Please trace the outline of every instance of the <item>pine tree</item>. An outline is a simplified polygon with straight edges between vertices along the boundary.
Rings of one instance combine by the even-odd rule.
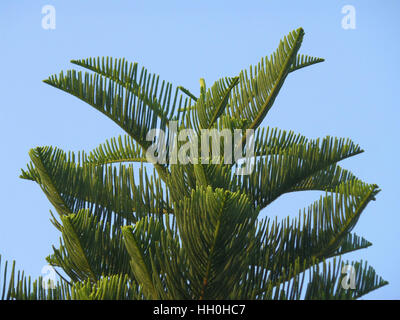
[[[380,191],[377,185],[365,183],[336,163],[342,160],[359,154],[364,151],[349,139],[327,137],[313,140],[292,132],[260,126],[274,102],[287,76],[297,70],[322,62],[324,59],[298,54],[305,32],[300,28],[283,37],[276,51],[236,77],[219,79],[209,89],[201,78],[199,98],[182,86],[174,87],[135,63],[131,64],[124,59],[98,58],[70,61],[75,65],[89,70],[84,73],[73,70],[49,77],[45,82],[82,100],[112,120],[125,131],[126,135],[110,139],[91,152],[68,153],[53,147],[38,147],[29,151],[31,162],[22,172],[21,178],[37,182],[56,211],[50,220],[61,233],[60,244],[46,260],[60,276],[54,288],[45,287],[41,277],[35,281],[21,273],[16,274],[14,262],[9,275],[6,262],[4,269],[2,299],[356,299],[387,284],[367,263],[342,261],[342,254],[369,247],[371,243],[352,232],[362,212]],[[242,166],[237,160],[225,163],[226,155],[213,164],[211,154],[193,156],[187,164],[171,161],[179,148],[183,148],[186,142],[170,140],[174,122],[178,133],[190,128],[198,136],[206,129],[226,130],[230,133],[241,130],[240,143],[227,148],[242,157],[247,146],[254,145],[253,170],[241,175],[235,174]],[[310,190],[322,191],[324,196],[294,217],[280,221],[275,217],[260,218],[261,211],[283,194]],[[149,152],[155,145],[148,135],[155,128],[165,133],[165,145],[154,152],[155,157],[167,155],[165,162],[149,157]],[[348,279],[343,272],[349,265],[351,272]],[[355,288],[345,286],[354,279]],[[256,130],[252,137],[248,129]]]

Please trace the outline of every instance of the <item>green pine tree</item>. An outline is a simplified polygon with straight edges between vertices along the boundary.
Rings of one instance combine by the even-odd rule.
[[[31,162],[22,173],[21,178],[36,182],[44,192],[57,213],[50,220],[61,233],[60,243],[46,260],[60,275],[54,287],[45,287],[41,278],[34,280],[15,270],[15,263],[7,272],[7,263],[2,268],[2,299],[356,299],[387,284],[366,263],[342,261],[342,254],[369,247],[371,243],[351,232],[362,213],[379,191],[377,185],[365,183],[337,164],[341,160],[360,154],[363,150],[350,140],[329,137],[311,140],[294,133],[260,126],[274,102],[286,78],[293,72],[324,60],[298,53],[304,36],[304,30],[300,28],[286,35],[274,53],[235,77],[219,79],[208,89],[202,79],[199,98],[183,87],[174,87],[135,63],[130,64],[123,59],[99,58],[70,61],[91,72],[70,71],[49,77],[45,82],[82,100],[112,120],[124,130],[126,135],[110,139],[91,152],[67,153],[54,147],[37,147],[29,152]],[[254,169],[250,174],[238,175],[234,173],[241,165],[233,162],[204,163],[212,158],[210,154],[194,156],[189,164],[173,163],[170,156],[175,154],[169,139],[172,135],[171,121],[177,121],[177,132],[192,128],[199,136],[203,129],[242,130],[241,144],[235,144],[229,151],[244,153],[245,147],[254,143]],[[283,194],[309,190],[323,191],[325,195],[298,214],[297,218],[280,221],[273,217],[259,218],[261,211]],[[153,129],[159,129],[166,133],[166,163],[150,161],[147,153],[155,146],[146,136]],[[343,267],[352,265],[354,273],[347,279]],[[351,282],[353,274],[355,288],[343,286]],[[256,130],[252,138],[246,129]],[[187,142],[179,142],[177,147],[182,148]],[[163,155],[159,148],[155,156]]]

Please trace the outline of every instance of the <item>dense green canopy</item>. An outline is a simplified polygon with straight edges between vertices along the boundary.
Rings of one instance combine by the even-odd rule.
[[[44,192],[57,213],[51,216],[53,224],[61,233],[60,243],[47,258],[49,264],[61,273],[55,288],[44,288],[41,278],[34,281],[4,264],[1,278],[3,299],[355,299],[387,284],[366,263],[341,261],[342,254],[369,247],[371,243],[351,232],[363,212],[379,191],[378,186],[365,183],[337,164],[341,160],[360,154],[363,150],[350,140],[328,137],[312,140],[298,134],[273,128],[260,128],[286,78],[293,72],[324,60],[298,53],[304,36],[304,30],[300,28],[286,35],[272,55],[234,77],[219,79],[209,89],[202,79],[199,98],[182,86],[174,87],[148,71],[122,59],[98,58],[70,61],[89,72],[70,71],[49,77],[45,82],[82,100],[112,120],[124,130],[126,135],[110,139],[91,152],[67,153],[55,147],[37,147],[29,152],[31,161],[20,177],[36,182]],[[171,136],[171,121],[176,121],[178,130],[191,129],[198,134],[205,129],[243,131],[241,152],[251,142],[246,129],[254,129],[254,170],[246,175],[235,175],[239,163],[171,163],[149,163],[146,154],[152,143],[145,138],[152,129],[159,129]],[[289,217],[281,221],[274,217],[259,218],[260,212],[284,193],[320,190],[325,194],[294,218]],[[346,289],[343,285],[343,266],[353,266],[356,289]],[[172,147],[167,141],[166,152],[172,155]]]

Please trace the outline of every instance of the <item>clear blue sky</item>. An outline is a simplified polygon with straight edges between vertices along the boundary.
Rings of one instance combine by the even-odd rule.
[[[59,243],[59,235],[49,220],[51,206],[37,185],[18,178],[20,171],[29,162],[28,151],[34,146],[51,145],[67,150],[90,150],[109,138],[122,133],[119,128],[85,103],[42,82],[47,76],[73,67],[69,60],[94,56],[115,56],[138,62],[176,85],[182,85],[197,93],[201,76],[209,84],[223,76],[232,76],[275,50],[280,39],[290,31],[301,26],[307,32],[300,52],[325,58],[326,62],[299,71],[290,75],[264,125],[289,129],[312,138],[328,136],[351,137],[367,152],[341,163],[365,181],[378,184],[382,190],[376,201],[368,206],[354,231],[373,243],[372,247],[348,255],[349,259],[368,261],[383,278],[389,281],[389,285],[366,296],[370,299],[400,299],[400,252],[398,247],[400,236],[398,141],[399,137],[399,50],[400,2],[395,0],[299,1],[280,0],[276,1],[99,1],[55,1],[1,0],[0,5],[0,102],[1,179],[0,184],[1,214],[0,225],[0,253],[4,259],[17,261],[17,266],[34,277],[40,275],[46,256],[52,252],[51,246]],[[283,196],[267,212],[283,216],[296,213],[319,196],[315,193]],[[43,5],[52,4],[56,10],[56,30],[44,30],[41,25]],[[353,5],[356,10],[356,29],[344,30],[341,25],[343,5]]]

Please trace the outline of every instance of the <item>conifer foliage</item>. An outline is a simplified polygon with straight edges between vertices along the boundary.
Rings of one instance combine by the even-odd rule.
[[[235,76],[219,79],[208,89],[202,79],[199,97],[182,86],[174,86],[126,59],[92,58],[70,61],[86,72],[72,70],[48,77],[44,82],[76,97],[111,119],[124,131],[124,135],[110,139],[93,151],[76,153],[64,151],[54,147],[38,147],[29,151],[31,162],[22,171],[21,178],[36,182],[52,205],[51,221],[61,234],[60,242],[46,260],[60,274],[54,287],[45,286],[41,278],[34,281],[5,262],[0,267],[1,299],[356,299],[387,284],[364,262],[341,261],[344,254],[368,247],[372,244],[352,231],[362,213],[379,192],[378,186],[366,183],[338,165],[341,160],[360,154],[363,150],[349,139],[328,137],[312,140],[292,132],[260,126],[271,108],[285,80],[293,72],[324,60],[298,53],[305,33],[300,27],[283,38],[273,54]],[[171,162],[168,156],[164,162],[150,161],[146,154],[153,145],[146,136],[154,129],[160,129],[170,138],[172,120],[177,124],[177,130],[191,129],[198,134],[204,129],[243,131],[241,152],[250,143],[254,143],[254,169],[248,174],[236,175],[240,163],[203,163],[204,155],[186,164]],[[295,218],[288,218],[281,221],[274,217],[261,217],[261,211],[283,194],[310,190],[321,191],[323,195]],[[353,270],[355,289],[344,286],[344,267]],[[166,155],[173,154],[172,145],[165,139]],[[252,140],[246,133],[246,129],[256,130]]]

